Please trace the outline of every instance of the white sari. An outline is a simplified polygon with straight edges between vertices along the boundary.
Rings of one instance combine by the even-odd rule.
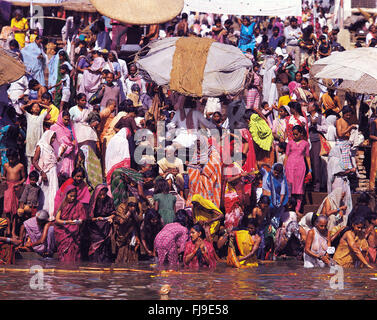
[[[51,145],[51,139],[55,132],[50,130],[44,132],[41,138],[37,144],[40,148],[40,155],[38,163],[39,167],[45,172],[47,176],[48,182],[44,182],[40,176],[41,197],[44,198],[39,202],[44,204],[42,209],[48,212],[50,217],[50,221],[54,220],[54,201],[56,193],[59,189],[57,169],[57,158],[54,149]]]

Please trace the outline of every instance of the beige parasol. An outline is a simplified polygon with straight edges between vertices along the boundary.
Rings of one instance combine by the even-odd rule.
[[[24,64],[18,60],[10,53],[2,48],[0,48],[0,86],[3,85],[11,83],[18,80],[19,79],[26,73],[26,70]]]
[[[157,24],[166,22],[171,20],[181,13],[184,5],[184,0],[110,0],[90,0],[93,5],[101,14],[124,23],[143,25],[144,24]]]
[[[336,88],[338,89],[361,94],[377,94],[377,68],[376,64],[377,58],[377,48],[358,48],[341,52],[334,52],[328,57],[320,59],[313,64],[311,68],[310,75],[316,79],[343,79],[342,83]]]
[[[242,52],[239,48],[229,45],[217,42],[212,39],[195,37],[170,37],[153,42],[148,45],[150,49],[146,55],[136,60],[137,66],[146,79],[154,81],[158,86],[169,86],[170,90],[175,91],[184,95],[196,97],[217,97],[225,94],[236,95],[243,89],[248,69],[252,67],[252,62]]]

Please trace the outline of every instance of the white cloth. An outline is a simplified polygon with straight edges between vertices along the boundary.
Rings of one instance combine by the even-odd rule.
[[[34,157],[35,148],[38,142],[42,136],[43,134],[43,122],[48,113],[46,112],[39,115],[33,115],[27,112],[25,112],[26,119],[27,123],[26,140],[26,146],[25,155],[30,157]]]
[[[142,94],[146,93],[146,84],[144,79],[140,79],[139,81],[133,81],[128,77],[125,81],[125,89],[126,94],[131,93],[132,91],[131,89],[134,84],[138,84],[141,90],[140,89],[140,94]]]
[[[57,158],[53,148],[51,145],[51,139],[55,132],[50,130],[45,131],[37,145],[40,147],[40,155],[38,163],[39,167],[45,172],[47,176],[48,181],[46,184],[40,177],[40,185],[42,193],[42,201],[39,201],[44,204],[42,209],[48,211],[50,218],[50,220],[54,220],[54,202],[55,196],[59,188],[57,173]]]
[[[194,127],[192,131],[187,129],[186,118],[182,121],[181,118],[181,114],[182,110],[178,110],[175,114],[171,122],[167,126],[169,137],[175,132],[176,138],[171,141],[177,143],[182,146],[188,148],[194,145],[196,141],[200,136],[200,126],[211,129],[216,129],[216,125],[212,122],[211,122],[204,118],[203,114],[199,110],[194,110],[192,114]],[[184,111],[186,115],[189,113],[190,109],[184,107]],[[175,130],[173,129],[178,128]]]
[[[315,233],[312,244],[311,245],[311,251],[316,254],[323,255],[327,252],[328,244],[327,246],[327,241],[326,237],[322,236],[315,227],[313,229]],[[323,261],[308,255],[308,254],[304,253],[303,257],[304,259],[304,268],[322,267],[322,268],[326,266],[324,262]]]
[[[275,59],[271,56],[269,57],[268,57],[264,66],[261,71],[261,75],[263,75],[263,100],[267,102],[270,106],[278,102],[278,98],[279,98],[277,89],[276,84],[275,82],[272,82],[272,80],[276,80],[276,76],[275,71],[276,68],[275,63]]]
[[[20,107],[22,104],[18,101],[21,96],[25,94],[26,95],[27,95],[31,92],[28,88],[28,82],[29,82],[26,76],[22,76],[19,80],[16,81],[11,83],[9,88],[7,91],[9,97],[13,106],[18,114],[22,114]]]
[[[44,183],[42,180],[40,183],[41,190],[42,192],[40,194],[42,199],[40,199],[40,203],[44,203],[42,209],[47,211],[48,212],[50,217],[49,220],[51,221],[55,219],[54,216],[54,202],[55,196],[59,189],[59,186],[57,174],[57,168],[58,167],[54,166],[47,172],[46,173],[48,181],[48,183]]]
[[[37,145],[40,149],[40,155],[38,163],[39,167],[46,173],[57,164],[57,158],[53,147],[51,144],[51,139],[55,132],[51,130],[46,130],[43,134]]]
[[[276,47],[275,52],[276,55],[279,56],[283,56],[284,58],[285,61],[288,58],[289,54],[287,52],[286,48]]]
[[[90,112],[91,111],[87,108],[86,108],[81,111],[79,109],[77,105],[69,109],[69,111],[71,118],[72,123],[75,133],[78,144],[87,141],[97,141],[98,137],[96,133],[93,128],[91,128],[89,124],[86,121],[87,118]]]
[[[114,137],[112,137],[106,149],[105,162],[105,167],[106,175],[110,171],[113,166],[125,160],[126,159],[130,159],[130,155],[128,141],[127,139],[130,134],[130,130],[126,128],[122,128]]]
[[[208,113],[220,112],[221,114],[221,106],[220,99],[215,97],[208,97],[205,108],[204,109],[204,115],[206,115]]]

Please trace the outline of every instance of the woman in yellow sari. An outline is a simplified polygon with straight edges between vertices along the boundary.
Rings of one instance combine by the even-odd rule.
[[[25,41],[26,31],[29,30],[29,27],[27,19],[22,17],[22,13],[20,9],[15,11],[15,16],[11,21],[11,28],[13,28],[14,36],[15,40],[19,43],[20,49],[24,48],[25,46]]]
[[[320,104],[322,107],[322,109],[323,113],[324,113],[329,110],[333,110],[334,112],[339,113],[342,109],[341,102],[338,96],[336,94],[335,96],[335,91],[332,89],[328,89],[328,92],[323,94],[320,100]]]
[[[347,268],[354,267],[358,262],[370,269],[374,268],[367,262],[366,257],[368,250],[368,243],[365,238],[363,230],[364,224],[364,219],[361,217],[357,217],[352,223],[351,229],[345,232],[341,238],[333,258],[336,263],[342,267]]]
[[[220,211],[216,205],[209,200],[204,198],[200,194],[196,194],[192,197],[193,215],[194,223],[198,223],[202,224],[206,232],[206,235],[210,238],[219,230],[220,224],[220,220],[224,218],[224,214]]]
[[[231,266],[238,267],[254,267],[258,266],[257,258],[256,254],[261,242],[261,238],[257,233],[257,224],[255,219],[249,219],[248,224],[246,230],[241,230],[233,231],[233,237],[231,237],[229,245],[228,250],[227,264]]]

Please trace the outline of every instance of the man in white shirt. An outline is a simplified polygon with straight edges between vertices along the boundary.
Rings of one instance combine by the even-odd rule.
[[[185,103],[183,107],[179,107],[170,123],[167,125],[168,133],[168,139],[172,139],[175,133],[175,137],[172,142],[185,148],[189,148],[194,146],[200,135],[200,128],[202,127],[210,129],[217,129],[216,124],[208,120],[204,117],[203,113],[197,110],[197,103],[195,99],[188,97],[180,97],[180,99],[184,99],[185,101],[180,100],[179,104]]]
[[[289,54],[293,53],[294,55],[295,64],[298,70],[300,67],[300,63],[301,55],[300,48],[298,44],[298,41],[302,34],[300,27],[298,27],[297,19],[293,16],[290,20],[290,25],[284,29],[284,35],[286,39],[287,49],[287,53]]]

